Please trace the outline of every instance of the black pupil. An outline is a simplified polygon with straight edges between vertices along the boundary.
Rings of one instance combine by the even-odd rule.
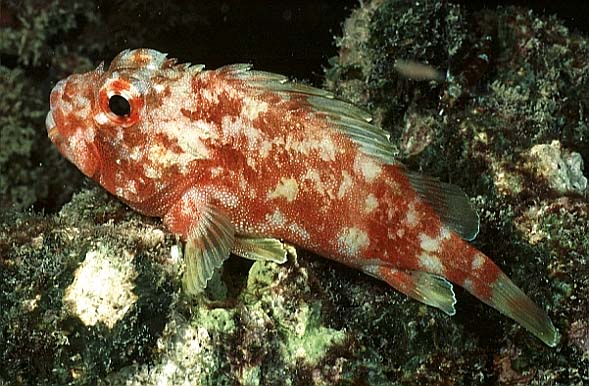
[[[109,100],[109,107],[112,112],[116,115],[122,117],[128,116],[131,111],[131,107],[129,103],[125,98],[120,95],[112,95]]]

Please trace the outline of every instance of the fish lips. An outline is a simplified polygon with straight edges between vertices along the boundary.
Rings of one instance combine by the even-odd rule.
[[[53,112],[49,111],[46,117],[45,122],[46,127],[48,134],[49,139],[54,143],[56,144],[61,141],[61,135],[58,130],[53,116]]]
[[[47,115],[45,121],[46,128],[50,139],[54,144],[58,145],[63,139],[61,135],[57,126],[55,118],[53,114],[59,107],[59,102],[62,98],[64,87],[65,89],[66,81],[65,79],[58,82],[52,90],[50,96],[50,110]]]

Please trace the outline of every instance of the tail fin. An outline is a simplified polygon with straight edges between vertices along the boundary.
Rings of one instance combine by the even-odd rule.
[[[541,309],[520,289],[513,283],[505,273],[486,256],[472,247],[467,245],[466,253],[470,258],[470,263],[455,267],[455,276],[449,271],[448,279],[462,286],[469,292],[483,302],[516,321],[550,347],[556,346],[559,341],[559,334],[547,314]]]
[[[491,296],[487,299],[479,298],[484,302],[494,308],[516,321],[541,340],[548,346],[553,347],[557,345],[559,340],[559,335],[552,322],[543,310],[542,310],[520,289],[501,271],[499,275],[491,285]],[[478,297],[476,293],[473,294]]]

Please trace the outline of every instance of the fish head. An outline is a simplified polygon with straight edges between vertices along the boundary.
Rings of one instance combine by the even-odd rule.
[[[149,185],[153,176],[145,175],[145,169],[152,166],[150,156],[159,136],[153,135],[160,122],[172,118],[159,116],[164,114],[161,106],[166,104],[166,91],[183,75],[181,66],[175,66],[175,59],[168,59],[165,54],[149,49],[124,50],[114,59],[106,71],[102,63],[93,71],[83,74],[74,74],[58,82],[52,90],[50,98],[50,110],[46,118],[46,125],[49,138],[63,155],[86,175],[97,181],[111,193],[128,199],[140,189],[136,184]]]

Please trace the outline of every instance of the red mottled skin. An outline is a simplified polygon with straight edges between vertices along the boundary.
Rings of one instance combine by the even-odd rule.
[[[495,282],[508,279],[493,262],[446,227],[433,209],[417,195],[400,165],[384,162],[360,150],[359,145],[343,131],[335,129],[326,112],[315,105],[306,93],[276,91],[247,70],[229,66],[212,71],[176,64],[157,51],[143,49],[122,52],[105,72],[101,66],[93,72],[72,76],[56,85],[51,96],[51,109],[47,121],[49,135],[62,154],[110,192],[141,213],[162,218],[170,231],[187,239],[194,228],[204,202],[220,209],[231,221],[237,234],[271,237],[282,239],[380,278],[404,293],[411,294],[415,282],[405,273],[415,271],[429,272],[462,286],[480,299],[519,321],[513,314],[536,311],[541,324],[551,322],[522,292],[525,311],[511,309],[494,298]],[[129,102],[131,114],[118,116],[109,109],[109,97],[120,94]],[[552,346],[551,333],[532,331]]]

